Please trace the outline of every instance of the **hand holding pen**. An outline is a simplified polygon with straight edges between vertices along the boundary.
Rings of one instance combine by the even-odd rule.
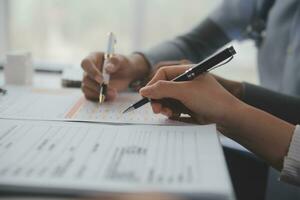
[[[149,84],[140,90],[140,94],[145,97],[156,100],[150,102],[152,109],[155,114],[162,114],[173,120],[190,123],[201,124],[206,124],[215,123],[222,128],[222,125],[233,122],[226,120],[232,118],[237,111],[241,111],[240,109],[241,101],[237,98],[229,91],[224,88],[212,74],[208,73],[204,73],[191,81],[178,82],[168,81],[171,79],[181,74],[189,68],[188,66],[184,65],[178,66],[167,66],[158,71],[156,75]]]
[[[232,92],[224,88],[222,84],[218,82],[218,78],[209,73],[204,73],[189,81],[178,82],[170,81],[183,73],[191,67],[184,65],[180,65],[178,66],[169,66],[161,68],[147,85],[140,90],[141,95],[151,100],[152,111],[156,114],[162,114],[174,120],[191,123],[204,124],[215,123],[221,125],[228,122],[224,119],[231,115],[234,111],[239,109],[240,101]],[[180,115],[182,114],[188,114],[186,115]]]
[[[147,76],[149,69],[148,64],[145,60],[143,56],[137,53],[132,54],[128,56],[118,54],[114,54],[109,58],[104,61],[106,52],[93,52],[83,59],[81,63],[81,66],[84,71],[84,73],[81,87],[84,94],[87,99],[94,101],[99,101],[99,93],[105,77],[104,77],[103,73],[109,74],[109,82],[106,86],[107,92],[105,98],[106,101],[113,101],[117,97],[117,93],[124,90],[128,89],[130,83],[136,80],[139,80]]]
[[[236,52],[233,47],[230,47],[216,54],[193,66],[188,68],[185,72],[172,79],[171,81],[176,82],[181,82],[190,81],[196,78],[200,75],[213,69],[225,64],[231,60]],[[150,98],[145,97],[128,107],[127,109],[122,112],[126,113],[134,110],[139,108],[148,103],[152,100]],[[221,63],[224,62],[226,63]]]

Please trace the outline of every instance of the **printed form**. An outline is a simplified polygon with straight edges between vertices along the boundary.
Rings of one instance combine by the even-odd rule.
[[[148,104],[137,110],[126,114],[121,113],[130,105],[142,97],[136,93],[120,93],[115,101],[111,102],[107,102],[100,104],[97,102],[93,102],[86,100],[80,90],[63,89],[59,90],[35,89],[15,87],[12,87],[8,89],[8,93],[4,96],[0,96],[0,118],[5,119],[29,119],[48,120],[71,121],[85,121],[110,123],[145,124],[160,124],[164,125],[169,124],[179,124],[179,122],[172,121],[161,115],[157,115],[153,114],[150,104]]]
[[[25,191],[41,192],[45,191],[59,193],[88,193],[115,192],[119,193],[154,192],[164,192],[174,194],[184,194],[211,197],[215,199],[232,199],[232,190],[218,138],[215,125],[201,126],[148,126],[134,125],[136,126],[91,124],[68,122],[52,122],[9,120],[0,120],[0,190],[13,191],[21,188]]]

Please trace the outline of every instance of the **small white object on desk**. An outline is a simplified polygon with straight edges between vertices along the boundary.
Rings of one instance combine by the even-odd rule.
[[[6,61],[4,65],[4,70],[5,82],[6,84],[15,85],[30,85],[32,84],[33,76],[33,70],[32,57],[30,52],[15,52],[13,53],[8,53],[6,56]]]

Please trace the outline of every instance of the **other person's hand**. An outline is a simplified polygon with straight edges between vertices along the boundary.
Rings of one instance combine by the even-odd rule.
[[[147,62],[143,56],[139,54],[134,54],[128,57],[121,55],[116,55],[109,59],[105,68],[106,72],[110,75],[110,81],[108,87],[107,100],[113,100],[116,98],[117,92],[127,89],[129,85],[132,81],[137,80],[145,76],[149,73],[149,67]],[[102,71],[104,58],[104,53],[100,52],[95,52],[97,53],[92,53],[84,59],[82,61],[81,65],[84,71],[84,74],[82,84],[82,90],[84,94],[87,99],[97,101],[99,97],[99,92],[100,86],[103,81]]]

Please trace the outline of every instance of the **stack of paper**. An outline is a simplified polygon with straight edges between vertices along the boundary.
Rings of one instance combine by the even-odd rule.
[[[153,115],[149,106],[128,115],[122,115],[121,111],[134,101],[139,99],[139,95],[121,94],[115,103],[107,103],[102,106],[85,100],[79,90],[42,90],[26,88],[13,88],[8,89],[8,96],[0,96],[0,191],[33,193],[95,195],[101,193],[125,193],[158,192],[179,195],[195,196],[200,199],[233,199],[234,197],[215,125],[201,126],[180,125],[157,115]],[[90,121],[102,123],[82,123],[69,121]]]

